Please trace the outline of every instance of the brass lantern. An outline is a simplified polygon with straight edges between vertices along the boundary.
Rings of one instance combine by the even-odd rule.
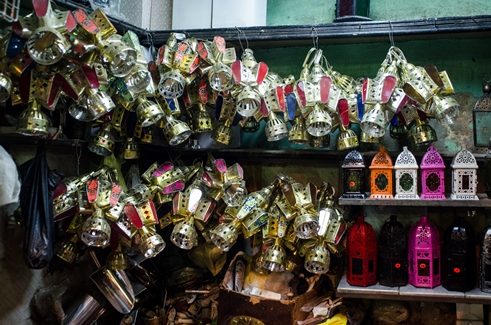
[[[117,77],[124,77],[128,75],[131,71],[136,62],[137,57],[137,53],[135,49],[125,43],[122,39],[121,35],[114,34],[116,35],[112,35],[104,41],[105,45],[102,53],[104,61],[107,63],[112,74]]]
[[[308,142],[309,140],[309,135],[306,129],[305,122],[305,120],[301,114],[298,114],[292,123],[292,127],[289,132],[288,137],[289,142],[297,144],[304,144]]]
[[[68,109],[69,114],[76,119],[84,122],[96,120],[107,113],[111,112],[114,109],[115,105],[113,101],[109,95],[104,91],[100,89],[86,88],[85,92],[79,97],[79,100],[70,105]]]
[[[265,129],[266,137],[269,142],[278,141],[288,136],[288,129],[286,123],[281,119],[273,112],[270,112],[269,115],[268,121]]]
[[[164,117],[164,113],[162,109],[159,104],[146,98],[140,97],[137,100],[137,104],[136,111],[138,119],[139,124],[143,127],[147,127],[155,124],[159,121]]]
[[[166,138],[171,146],[175,146],[180,144],[187,140],[191,136],[192,132],[188,125],[184,122],[175,118],[171,115],[167,115],[165,118],[165,122],[163,130]]]
[[[66,38],[58,30],[48,27],[41,27],[36,30],[29,38],[26,45],[30,56],[36,63],[43,65],[51,65],[60,61],[70,48],[70,44]]]
[[[286,254],[285,250],[282,246],[282,237],[277,237],[274,242],[274,244],[267,248],[268,249],[264,252],[263,263],[263,268],[269,271],[274,272],[282,272],[285,270],[285,266]]]
[[[141,236],[139,248],[141,252],[145,258],[152,258],[156,256],[163,251],[166,245],[165,241],[164,241],[160,235],[156,233],[154,229],[148,227],[144,227],[138,230]]]
[[[125,160],[129,160],[138,159],[139,157],[139,150],[138,143],[133,140],[135,139],[131,138],[128,138],[125,144],[123,151],[123,157]]]
[[[6,74],[2,73],[0,73],[0,103],[5,103],[8,99],[10,96],[12,88],[12,82],[10,78]]]
[[[92,216],[89,217],[84,223],[81,230],[81,239],[87,246],[102,247],[108,247],[111,233],[111,228],[109,224],[105,218],[104,218],[102,210],[97,208]]]
[[[17,125],[16,132],[24,135],[33,136],[46,136],[48,133],[48,129],[50,122],[48,117],[42,110],[41,106],[35,101],[29,103],[28,107],[20,114]]]
[[[111,124],[107,124],[102,126],[98,133],[89,145],[88,148],[90,151],[98,155],[105,156],[110,156],[113,152],[115,141],[114,137],[111,132]]]

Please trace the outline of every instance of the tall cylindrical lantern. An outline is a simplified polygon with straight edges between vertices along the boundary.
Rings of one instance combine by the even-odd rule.
[[[350,285],[359,286],[367,286],[376,284],[377,280],[377,244],[376,234],[371,225],[364,221],[363,215],[362,217],[361,215],[348,231],[347,240],[347,255],[348,259],[347,276],[347,281]]]
[[[421,287],[432,288],[441,284],[440,269],[441,271],[440,246],[440,238],[438,228],[428,221],[427,216],[422,216],[410,229],[408,239],[408,282],[416,287]]]
[[[385,222],[381,229],[378,244],[378,264],[379,284],[392,287],[403,286],[407,284],[407,237],[403,225],[397,220],[396,216],[392,215],[389,220]]]

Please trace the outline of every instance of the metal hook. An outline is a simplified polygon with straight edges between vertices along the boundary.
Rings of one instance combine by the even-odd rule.
[[[314,48],[318,49],[319,47],[319,38],[317,30],[314,25],[311,30],[313,44]]]
[[[244,31],[240,29],[237,26],[235,27],[238,33],[238,38],[242,51],[244,51],[244,48],[241,40],[241,36],[242,34],[242,38],[245,40],[246,44],[246,48],[249,48],[249,45],[247,37]]]
[[[244,49],[241,39],[241,31],[236,25],[235,28],[237,31],[238,35],[238,39],[240,46],[242,50],[243,53]]]
[[[393,28],[392,23],[389,19],[389,24],[390,28],[389,33],[389,38],[391,46],[393,47],[395,46],[394,42],[393,33]]]

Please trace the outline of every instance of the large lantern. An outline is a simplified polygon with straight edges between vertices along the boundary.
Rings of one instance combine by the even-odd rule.
[[[378,256],[379,284],[392,287],[403,286],[407,284],[407,240],[406,233],[402,224],[397,220],[396,216],[392,215],[389,220],[385,222],[381,229],[379,237]]]
[[[370,199],[393,199],[393,180],[392,171],[393,167],[391,158],[390,156],[383,146],[381,146],[379,151],[373,158],[370,167],[370,193],[371,191]]]
[[[427,216],[422,216],[419,221],[412,226],[409,232],[408,245],[408,273],[409,277],[408,282],[416,287],[421,287],[432,288],[441,284],[440,273],[441,266],[440,253],[440,238],[438,229],[432,224],[428,220]]]
[[[394,165],[396,182],[396,187],[395,185],[396,192],[395,199],[419,199],[417,192],[418,188],[417,181],[418,177],[417,176],[418,165],[414,156],[405,145],[402,152],[398,156]]]
[[[480,265],[479,284],[481,291],[491,293],[491,226],[488,226],[484,233],[482,240],[480,252]]]
[[[359,286],[367,286],[376,284],[377,280],[377,243],[376,234],[371,225],[364,221],[363,215],[362,217],[361,215],[349,230],[347,237],[347,255],[348,259],[347,276],[346,275],[347,281],[350,285]]]
[[[421,181],[422,191],[421,198],[426,200],[441,199],[445,199],[445,192],[444,175],[445,165],[443,160],[441,156],[434,146],[431,145],[423,157],[422,162],[420,166],[421,170]]]
[[[475,244],[473,232],[471,226],[465,221],[463,217],[459,217],[445,232],[444,240],[443,255],[443,275],[442,284],[448,290],[465,292],[474,288],[476,276],[475,269]]]
[[[457,153],[453,160],[451,165],[452,169],[452,190],[451,199],[458,200],[479,200],[476,194],[477,188],[477,172],[478,166],[475,158],[469,150],[464,149]]]
[[[343,171],[343,188],[344,192],[341,198],[354,198],[363,199],[366,195],[363,191],[363,187],[365,176],[365,165],[363,157],[359,151],[353,150],[347,154],[345,158],[341,167]]]

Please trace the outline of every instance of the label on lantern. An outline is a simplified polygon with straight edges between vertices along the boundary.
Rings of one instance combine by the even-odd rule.
[[[92,179],[87,182],[87,187],[86,189],[88,202],[91,203],[95,203],[96,199],[97,199],[98,195],[99,182],[98,179]]]

